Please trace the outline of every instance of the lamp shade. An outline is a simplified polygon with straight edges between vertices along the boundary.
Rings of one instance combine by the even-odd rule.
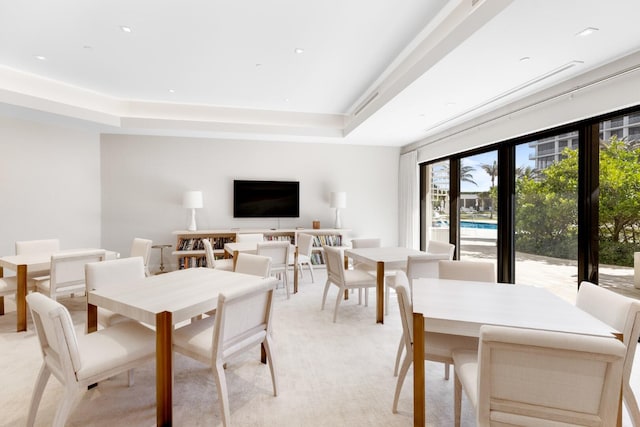
[[[346,192],[331,192],[330,203],[330,207],[333,208],[340,208],[338,209],[346,208]]]
[[[184,193],[183,200],[183,207],[190,209],[198,209],[203,207],[203,197],[201,191],[188,191]]]

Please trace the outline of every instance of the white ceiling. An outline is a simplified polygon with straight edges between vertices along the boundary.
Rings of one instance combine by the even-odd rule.
[[[310,142],[325,142],[401,146],[612,61],[640,49],[640,0],[392,0],[325,0],[321,1],[279,0],[102,0],[0,0],[0,112],[97,128],[104,132],[137,133]],[[588,37],[575,36],[588,26],[599,29]],[[131,27],[131,33],[122,31],[121,26]]]

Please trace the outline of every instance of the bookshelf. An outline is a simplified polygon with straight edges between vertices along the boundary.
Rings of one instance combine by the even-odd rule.
[[[206,238],[210,240],[214,249],[214,256],[222,258],[224,254],[224,244],[235,241],[236,233],[263,233],[266,241],[276,240],[281,241],[288,241],[295,245],[299,232],[314,235],[314,244],[312,257],[312,265],[324,265],[324,259],[321,245],[342,246],[346,235],[349,230],[345,229],[222,229],[220,230],[199,230],[195,231],[179,230],[172,233],[176,238],[176,250],[171,253],[178,258],[178,269],[206,266],[206,258],[202,240]]]

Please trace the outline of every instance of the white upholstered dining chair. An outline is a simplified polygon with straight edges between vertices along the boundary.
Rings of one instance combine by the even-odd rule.
[[[208,238],[202,238],[202,242],[204,247],[207,265],[208,268],[213,268],[221,270],[229,271],[233,271],[234,267],[234,260],[230,258],[224,259],[216,259],[214,255],[213,246]]]
[[[224,365],[228,360],[261,344],[265,352],[271,375],[274,396],[278,395],[278,386],[271,329],[271,317],[275,280],[266,279],[255,286],[219,295],[214,317],[208,317],[175,330],[173,340],[175,350],[189,357],[211,366],[216,386],[222,423],[225,427],[230,425],[230,418],[229,400]]]
[[[434,240],[428,240],[426,250],[427,253],[434,254],[440,254],[444,253],[448,255],[448,259],[452,261],[455,251],[455,245],[451,243],[438,241]]]
[[[235,272],[253,275],[265,278],[270,276],[271,272],[271,257],[246,253],[239,253],[235,268]]]
[[[379,238],[356,238],[351,240],[352,248],[356,249],[363,248],[377,248],[382,247],[382,240]],[[376,276],[377,266],[374,264],[360,262],[353,260],[353,269],[360,269],[366,271],[375,277]],[[395,277],[396,270],[390,269],[385,269],[385,314],[388,314],[389,296],[389,287],[387,283],[387,279]],[[368,294],[368,289],[359,290],[360,294],[363,291]],[[367,294],[365,294],[365,299],[367,298]]]
[[[634,427],[640,427],[640,412],[636,398],[630,384],[631,373],[640,331],[640,302],[636,300],[603,288],[587,281],[583,281],[580,285],[576,301],[576,306],[602,321],[623,334],[623,341],[627,349],[623,367],[623,398]]]
[[[251,242],[263,242],[264,240],[264,234],[262,233],[237,233],[236,236],[235,241],[239,243]]]
[[[138,238],[134,238],[130,250],[130,257],[142,257],[144,263],[145,269],[145,275],[150,277],[149,263],[151,251],[152,244],[152,240],[148,239]]]
[[[444,279],[455,280],[474,281],[489,282],[496,283],[496,275],[495,266],[493,263],[484,261],[470,261],[448,260],[441,260],[439,263],[439,278]]]
[[[51,257],[51,264],[49,276],[39,277],[34,278],[36,289],[55,300],[60,296],[72,296],[76,293],[85,293],[86,289],[85,278],[85,265],[90,262],[101,262],[105,260],[106,254],[106,250],[86,250],[82,251],[58,253],[54,253]]]
[[[615,426],[617,419],[624,357],[626,352],[624,344],[613,337],[601,337],[550,331],[483,325],[480,329],[479,351],[455,350],[453,356],[455,371],[454,403],[455,425],[460,426],[461,398],[463,389],[474,408],[478,427],[499,426]]]
[[[33,254],[44,253],[51,254],[60,251],[60,243],[59,239],[40,239],[38,240],[16,241],[15,244],[15,251],[16,255]]]
[[[307,265],[313,283],[315,282],[313,268],[311,258],[314,241],[314,236],[309,234],[303,233],[298,233],[297,236],[297,240],[296,244],[298,252],[298,267],[301,277],[303,273],[302,266]],[[289,265],[293,266],[294,262],[295,254],[290,252],[289,259]]]
[[[46,423],[56,427],[63,427],[71,413],[89,385],[99,382],[154,360],[155,356],[155,332],[136,322],[125,322],[90,334],[77,336],[69,313],[66,308],[59,303],[39,293],[32,293],[27,296],[28,305],[32,315],[42,354],[43,360],[32,395],[27,422],[28,427],[33,427],[41,398],[49,378],[52,374],[64,387],[53,421]]]
[[[405,351],[405,356],[401,366],[397,381],[392,408],[392,412],[396,413],[401,390],[408,371],[413,362],[413,344],[414,340],[413,319],[413,308],[408,278],[404,272],[398,271],[396,274],[396,288],[403,332],[402,338]],[[424,335],[424,347],[425,360],[449,364],[453,363],[452,352],[455,349],[466,349],[477,350],[478,344],[478,339],[473,337],[468,337],[436,333],[423,331]]]
[[[270,275],[280,276],[285,288],[287,299],[290,298],[290,293],[288,281],[288,276],[289,256],[291,245],[290,241],[266,241],[257,243],[256,254],[259,255],[271,258],[271,264]]]
[[[145,278],[145,267],[142,257],[130,257],[96,262],[90,262],[85,265],[85,270],[86,288],[87,292],[93,290],[106,288],[121,285],[125,285],[129,282]],[[123,315],[111,311],[102,307],[98,307],[98,322],[101,326],[106,327],[111,326],[124,321],[131,321],[131,319]]]
[[[344,268],[344,249],[337,247],[325,246],[323,248],[326,262],[327,278],[323,294],[321,309],[323,311],[328,293],[331,284],[337,285],[338,289],[332,322],[336,323],[338,309],[341,302],[344,297],[344,291],[354,289],[363,289],[365,292],[365,306],[368,305],[368,288],[376,288],[376,278],[364,270],[356,269],[348,270]]]
[[[438,253],[434,254],[426,253],[419,255],[412,255],[408,256],[406,271],[406,276],[409,282],[410,291],[413,287],[414,279],[423,278],[435,278],[439,277],[439,261],[449,259],[449,253]],[[394,376],[398,376],[398,371],[402,357],[402,354],[405,347],[404,338],[404,330],[398,346],[394,368]],[[395,289],[396,280],[398,275],[387,278],[387,290],[391,288]],[[449,363],[445,363],[445,379],[448,379],[450,370]],[[389,301],[389,295],[385,296]]]

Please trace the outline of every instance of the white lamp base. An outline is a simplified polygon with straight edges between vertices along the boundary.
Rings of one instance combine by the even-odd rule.
[[[195,210],[193,207],[191,210],[191,216],[190,223],[188,226],[188,231],[196,231],[197,229],[195,215]]]
[[[339,208],[336,208],[336,212],[334,228],[337,229],[341,229],[342,227],[341,223],[340,210]]]

